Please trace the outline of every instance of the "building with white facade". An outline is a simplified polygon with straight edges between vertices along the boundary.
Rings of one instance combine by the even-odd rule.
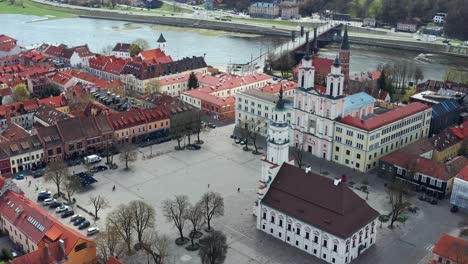
[[[260,126],[259,134],[263,136],[267,135],[268,122],[272,117],[278,98],[276,94],[269,93],[256,89],[250,89],[243,92],[236,94],[236,112],[235,123],[237,127],[241,126],[246,123],[262,124]],[[293,106],[293,97],[285,98],[286,120],[289,126],[294,111]]]
[[[129,49],[131,45],[132,44],[126,43],[117,43],[112,50],[110,55],[113,56],[126,59],[126,58],[130,58],[130,54]]]
[[[458,174],[455,178],[453,183],[452,192],[451,196],[450,203],[459,207],[462,208],[468,209],[468,167],[464,167]]]
[[[434,23],[441,24],[445,23],[446,14],[444,13],[438,13],[434,16],[433,21]]]
[[[298,73],[299,85],[295,92],[294,105],[295,110],[294,121],[291,125],[294,132],[294,138],[291,143],[296,147],[301,148],[315,156],[329,160],[332,160],[332,148],[334,136],[335,119],[348,115],[361,116],[372,113],[375,99],[365,93],[360,93],[351,96],[345,97],[343,93],[345,77],[342,71],[338,58],[336,58],[327,77],[326,87],[319,86],[314,84],[315,69],[312,65],[312,59],[309,55],[305,55]]]
[[[379,213],[373,209],[361,198],[339,180],[333,180],[304,170],[294,166],[289,159],[289,127],[287,122],[282,93],[281,93],[268,127],[267,156],[262,159],[262,172],[254,214],[258,217],[256,224],[258,229],[286,243],[310,254],[328,263],[350,263],[376,242],[376,224]]]
[[[35,136],[31,136],[11,141],[1,143],[0,146],[5,152],[9,156],[10,162],[11,173],[15,174],[19,172],[34,169],[42,165],[44,157],[44,149],[40,140],[37,135],[33,135]]]

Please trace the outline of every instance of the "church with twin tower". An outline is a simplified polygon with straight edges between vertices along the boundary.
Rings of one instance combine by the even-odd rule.
[[[256,224],[257,229],[307,253],[330,263],[346,264],[351,262],[376,243],[376,224],[379,213],[370,206],[344,183],[313,173],[311,168],[302,169],[294,165],[294,160],[289,158],[289,148],[292,143],[304,148],[316,155],[330,160],[333,135],[334,119],[345,114],[344,99],[343,94],[345,79],[338,57],[335,59],[325,87],[314,86],[314,76],[315,72],[310,55],[306,55],[299,70],[299,86],[295,91],[295,116],[292,137],[290,141],[290,127],[287,121],[287,113],[284,105],[283,90],[280,89],[278,100],[268,125],[267,153],[262,159],[260,182],[253,212],[257,219]]]

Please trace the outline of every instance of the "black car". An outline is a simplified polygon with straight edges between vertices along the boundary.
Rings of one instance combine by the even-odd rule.
[[[74,226],[78,226],[79,225],[85,221],[87,220],[83,217],[80,217],[76,219],[75,220],[73,223]]]
[[[214,123],[208,123],[208,127],[213,129],[217,127],[216,126]]]
[[[51,193],[49,192],[42,192],[38,194],[37,201],[44,201],[44,200],[49,198],[51,197]]]
[[[61,214],[62,219],[63,218],[66,218],[71,216],[74,215],[74,211],[72,210],[68,210],[64,212]]]
[[[49,208],[54,209],[52,208],[56,208],[62,206],[62,203],[57,201],[52,202],[49,206]]]
[[[96,165],[98,166],[93,166],[90,171],[94,173],[97,172],[104,171],[108,169],[108,167],[103,165]]]
[[[84,229],[90,226],[90,222],[87,220],[83,221],[79,226],[78,229]]]
[[[44,170],[35,170],[37,171],[33,171],[31,174],[33,178],[38,178],[43,176],[44,174]]]
[[[190,150],[198,150],[202,148],[198,145],[194,144],[191,144],[186,147],[186,148]]]
[[[459,209],[458,206],[455,205],[451,207],[450,212],[454,213],[458,212]]]

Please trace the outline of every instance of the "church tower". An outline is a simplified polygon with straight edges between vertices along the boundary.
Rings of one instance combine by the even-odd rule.
[[[299,69],[298,73],[298,77],[299,87],[306,89],[312,88],[314,87],[315,73],[315,68],[312,64],[312,58],[310,54],[306,54],[302,60],[301,66]]]
[[[350,70],[350,48],[348,36],[348,31],[347,26],[345,26],[344,33],[342,40],[341,47],[339,53],[339,60],[341,64],[342,68],[342,72],[344,75],[345,81],[345,85],[347,88],[349,78]]]
[[[339,57],[337,56],[331,68],[331,72],[327,75],[326,96],[327,95],[333,98],[339,97],[343,95],[344,82],[345,78],[343,73],[342,72],[342,68],[339,59]]]
[[[283,94],[283,90],[281,86],[279,93],[279,99],[273,112],[272,119],[268,127],[267,155],[267,159],[269,163],[277,164],[281,166],[285,162],[289,162],[289,126],[287,122],[286,117],[287,113],[284,106]]]
[[[262,160],[262,166],[260,184],[257,194],[257,200],[253,210],[253,215],[258,215],[257,208],[258,210],[258,202],[261,200],[268,190],[270,185],[281,167],[283,163],[289,163],[289,126],[287,122],[287,112],[284,105],[285,103],[283,99],[283,89],[280,87],[279,98],[268,126],[267,151],[267,155]]]
[[[161,51],[165,52],[166,50],[166,41],[162,33],[161,33],[157,41],[158,48],[162,50]]]

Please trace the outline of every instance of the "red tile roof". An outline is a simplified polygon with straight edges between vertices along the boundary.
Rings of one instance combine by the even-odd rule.
[[[229,104],[233,105],[234,103],[235,105],[235,97],[232,96],[223,98],[211,94],[208,92],[212,90],[206,86],[205,89],[198,89],[190,90],[183,93],[187,95],[194,98],[199,99],[204,102],[206,102],[219,106],[223,106]]]
[[[161,108],[150,108],[146,109],[142,109],[142,112],[148,121],[149,122],[151,122],[170,118],[169,114],[165,109]]]
[[[189,78],[190,75],[188,74],[185,75],[176,77],[164,78],[160,80],[159,79],[160,86],[164,86],[173,84],[178,83],[187,82]]]
[[[298,87],[298,83],[294,81],[290,81],[284,80],[275,84],[269,84],[259,89],[261,90],[261,91],[275,94],[278,93],[279,93],[281,86],[283,89],[283,91],[286,91],[294,89]]]
[[[468,241],[461,238],[451,236],[447,234],[442,234],[434,248],[432,252],[438,255],[451,260],[455,262],[460,264],[464,264],[468,263]],[[464,262],[459,262],[461,258]]]
[[[414,102],[406,106],[398,108],[394,110],[389,111],[383,114],[373,117],[364,120],[360,118],[351,116],[347,116],[338,120],[338,122],[365,130],[370,131],[399,120],[421,112],[432,107],[423,104],[418,102]]]
[[[457,177],[464,180],[464,181],[468,181],[468,166],[465,166],[457,175]]]
[[[142,114],[142,110],[138,109],[132,109],[132,110],[124,112],[116,113],[112,113],[108,115],[109,124],[110,123],[114,130],[118,130],[146,124],[147,121],[145,116]]]
[[[450,129],[454,135],[458,137],[458,138],[462,140],[467,139],[468,139],[468,120],[467,120],[462,123],[462,124],[458,126],[452,127]]]
[[[53,82],[63,86],[67,84],[72,80],[72,76],[64,72],[57,72],[57,73],[53,75],[53,76],[49,78],[51,82]]]
[[[447,129],[434,136],[430,138],[431,142],[433,145],[435,150],[439,152],[443,151],[461,142],[461,140],[449,129]]]
[[[466,166],[468,166],[468,159],[462,156],[459,156],[451,160],[444,164],[444,163],[418,156],[414,155],[410,155],[405,152],[400,150],[383,157],[380,160],[389,164],[395,165],[402,168],[407,168],[411,165],[409,161],[416,161],[416,167],[419,172],[426,175],[439,179],[443,181],[447,181],[454,177]]]
[[[168,63],[173,61],[171,57],[165,54],[161,49],[157,48],[158,49],[153,49],[149,50],[141,51],[139,55],[141,56],[146,63],[151,64],[161,64]]]
[[[12,123],[12,124],[2,131],[1,136],[7,140],[9,141],[11,140],[15,140],[27,137],[31,136],[30,135],[25,129],[15,123]]]
[[[63,94],[58,96],[51,97],[40,99],[38,100],[38,104],[45,105],[46,105],[53,108],[59,108],[64,107],[68,105],[68,102]]]
[[[12,262],[14,264],[33,264],[37,263],[44,264],[49,264],[62,263],[65,257],[65,253],[59,241],[51,243],[37,249],[37,250],[19,257],[14,259]]]
[[[17,40],[8,36],[1,34],[0,37],[0,51],[4,51],[7,52],[14,48],[16,45]]]
[[[328,75],[331,71],[331,66],[333,65],[334,61],[333,59],[330,59],[319,57],[315,55],[312,58],[312,64],[315,68],[316,73],[323,75]],[[302,62],[301,62],[293,69],[294,75],[298,75],[298,69],[302,66]]]

